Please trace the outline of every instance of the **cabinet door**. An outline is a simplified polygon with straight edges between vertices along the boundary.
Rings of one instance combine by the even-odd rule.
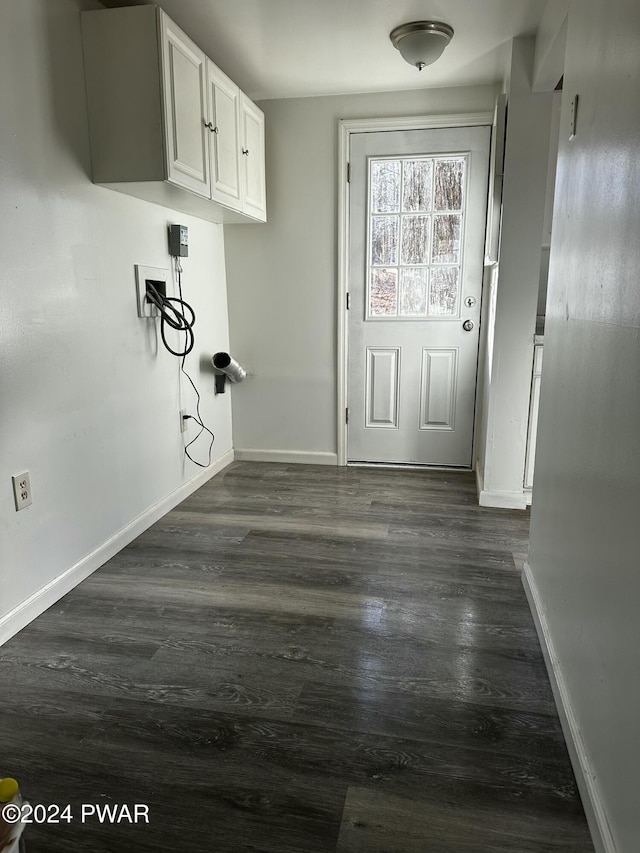
[[[239,124],[239,88],[209,59],[207,65],[209,104],[209,116],[211,136],[211,198],[238,211],[241,207]]]
[[[209,132],[206,122],[207,107],[206,62],[205,54],[160,10],[160,34],[162,46],[162,69],[167,167],[167,180],[208,198],[210,194]]]
[[[241,92],[240,104],[241,118],[241,173],[243,204],[243,212],[262,221],[266,221],[265,163],[264,116],[261,110]]]

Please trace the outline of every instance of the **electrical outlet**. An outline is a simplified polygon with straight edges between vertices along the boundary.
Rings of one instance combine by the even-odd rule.
[[[188,428],[188,415],[186,409],[182,409],[179,413],[180,421],[180,429],[182,433],[186,432]]]
[[[16,511],[22,510],[32,504],[32,497],[29,471],[12,477],[14,495]]]

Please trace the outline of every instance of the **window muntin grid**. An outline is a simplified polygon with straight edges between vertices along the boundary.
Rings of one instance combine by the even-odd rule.
[[[400,158],[369,158],[369,215],[367,258],[367,318],[392,319],[447,318],[459,316],[464,208],[468,159],[465,154],[416,156]]]

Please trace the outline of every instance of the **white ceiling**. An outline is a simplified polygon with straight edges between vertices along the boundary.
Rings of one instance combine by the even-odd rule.
[[[441,87],[497,82],[503,78],[508,41],[516,36],[536,33],[547,0],[157,0],[162,7],[253,100],[261,99]],[[397,24],[426,18],[448,22],[456,32],[443,57],[420,73],[405,62],[389,40],[389,33]],[[108,6],[137,5],[142,0],[103,0]]]

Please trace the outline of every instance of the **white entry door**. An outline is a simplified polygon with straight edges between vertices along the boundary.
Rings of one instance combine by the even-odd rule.
[[[349,281],[350,303],[348,327],[348,461],[471,466],[484,248],[490,133],[489,127],[452,128],[351,134],[350,156]]]

